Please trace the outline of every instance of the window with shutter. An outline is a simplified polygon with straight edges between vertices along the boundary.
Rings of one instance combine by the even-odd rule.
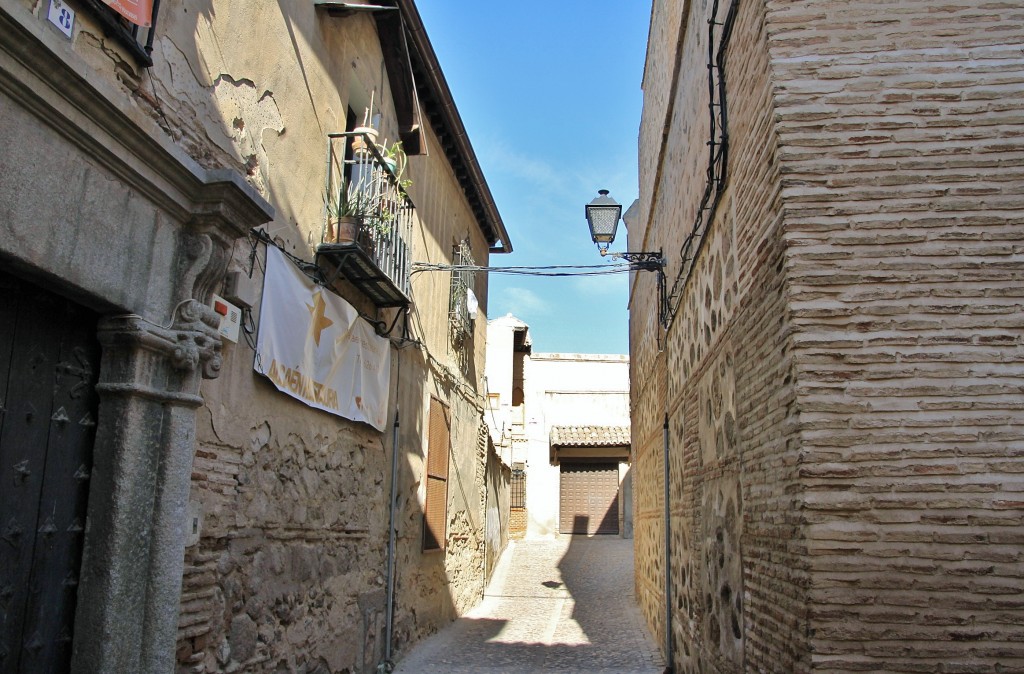
[[[450,443],[450,413],[448,408],[436,398],[431,398],[429,417],[426,473],[426,500],[423,531],[423,550],[444,550],[446,534],[447,486]]]

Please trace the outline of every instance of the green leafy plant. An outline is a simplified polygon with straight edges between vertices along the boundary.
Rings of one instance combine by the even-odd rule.
[[[408,164],[408,158],[403,148],[401,140],[396,141],[389,146],[386,140],[384,144],[377,147],[384,161],[391,170],[402,189],[405,190],[412,185],[411,179],[402,179]]]
[[[397,213],[390,203],[382,203],[372,223],[375,233],[386,236],[391,232],[392,226],[397,217]]]
[[[372,204],[358,183],[354,184],[343,178],[335,195],[328,196],[327,202],[329,217],[336,219],[351,217],[362,219],[368,215],[372,209]]]
[[[360,183],[353,183],[343,178],[336,192],[325,197],[327,209],[327,226],[326,237],[330,242],[339,243],[355,240],[359,230],[374,212],[374,205]]]

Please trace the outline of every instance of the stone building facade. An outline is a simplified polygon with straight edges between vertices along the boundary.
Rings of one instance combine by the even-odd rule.
[[[369,107],[381,137],[405,142],[407,191],[414,208],[408,260],[443,265],[470,257],[480,264],[511,246],[414,4],[397,0],[376,13],[333,3],[161,2],[153,31],[135,32],[102,3],[91,0],[2,0],[0,7],[0,310],[5,330],[0,341],[0,408],[11,411],[0,439],[3,539],[17,542],[0,550],[0,568],[28,590],[3,594],[1,658],[32,671],[119,672],[367,672],[472,606],[482,595],[486,572],[505,541],[508,478],[487,439],[479,381],[483,371],[487,292],[483,276],[453,283],[448,272],[416,273],[408,282],[409,306],[383,307],[344,274],[330,287],[390,337],[390,399],[386,431],[313,409],[277,391],[255,368],[252,344],[222,341],[211,297],[226,294],[231,272],[256,295],[242,328],[260,329],[259,299],[267,245],[279,246],[311,273],[324,231],[328,133],[349,131]],[[438,541],[424,545],[427,463],[437,450],[444,473]],[[479,299],[480,319],[454,321],[467,298],[452,296],[456,286]],[[392,484],[395,504],[394,584],[387,579]],[[47,462],[58,442],[75,446],[75,465]],[[25,459],[30,437],[42,449]],[[37,388],[53,398],[36,403]]]
[[[513,471],[511,531],[531,539],[576,533],[609,533],[631,538],[633,525],[631,495],[629,416],[629,360],[625,355],[534,353],[528,325],[511,314],[491,320],[488,325],[486,378],[490,409],[487,419],[500,454]]]
[[[630,309],[637,592],[652,629],[664,635],[677,672],[1011,671],[1024,668],[1024,507],[1021,459],[1024,454],[1024,157],[1019,139],[1024,129],[1024,8],[1013,2],[769,2],[654,0],[646,66],[639,160],[640,196],[629,231],[629,250],[664,250],[667,282],[665,328],[660,327],[656,273],[639,272],[633,280]],[[665,559],[666,490],[670,552]]]

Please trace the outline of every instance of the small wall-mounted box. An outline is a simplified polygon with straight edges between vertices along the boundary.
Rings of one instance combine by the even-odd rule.
[[[212,307],[217,314],[221,316],[221,322],[219,331],[222,337],[232,342],[237,343],[241,320],[242,310],[225,299],[217,295],[213,295],[212,300]]]
[[[254,307],[257,299],[258,291],[257,283],[244,273],[239,271],[232,271],[227,274],[224,286],[224,298],[242,308],[246,309],[250,309]]]
[[[202,506],[199,502],[190,500],[187,507],[185,527],[186,547],[190,547],[198,543],[202,534],[203,512]]]

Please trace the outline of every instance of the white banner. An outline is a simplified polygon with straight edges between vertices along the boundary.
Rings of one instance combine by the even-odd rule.
[[[275,246],[267,246],[267,261],[261,309],[257,353],[254,369],[269,378],[279,390],[310,406],[350,419],[367,423],[381,431],[385,429],[389,394],[390,360],[389,340],[378,336],[368,322],[360,318],[356,310],[339,296],[315,284],[293,264]]]

